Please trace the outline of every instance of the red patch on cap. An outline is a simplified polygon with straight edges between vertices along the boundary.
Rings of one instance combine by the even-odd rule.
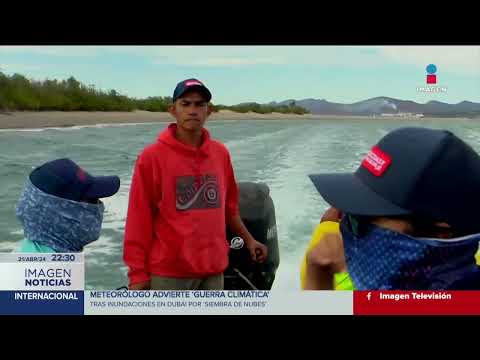
[[[79,168],[77,171],[77,176],[82,182],[86,181],[87,177],[85,171],[83,169]]]
[[[190,81],[186,82],[185,86],[189,87],[188,86],[198,85],[203,86],[203,84],[198,81]]]
[[[391,159],[389,155],[383,152],[379,147],[375,146],[371,150],[367,155],[363,161],[362,166],[369,170],[373,175],[377,176],[381,176],[386,170],[391,163]]]

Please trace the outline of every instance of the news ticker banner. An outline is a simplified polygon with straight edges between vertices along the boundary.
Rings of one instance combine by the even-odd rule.
[[[74,307],[67,308],[63,302],[55,297],[41,299],[44,307],[40,312],[38,304],[33,304],[23,299],[17,299],[16,313],[34,314],[39,313],[43,314],[53,310],[57,314],[116,315],[238,315],[246,314],[251,315],[480,315],[480,291],[474,291],[361,291],[293,291],[289,292],[281,291],[152,291],[102,290],[88,290],[76,299],[68,299],[69,303],[80,304],[82,308]],[[49,291],[51,295],[67,292]],[[23,292],[32,295],[37,291]]]
[[[84,253],[0,253],[0,315],[84,315]]]
[[[167,315],[184,314],[214,314],[329,315],[454,315],[462,314],[480,315],[480,291],[294,291],[170,291],[84,290],[85,280],[83,253],[65,254],[36,254],[0,253],[0,315],[44,315],[105,315],[116,314],[120,315],[157,314]]]
[[[119,315],[138,314],[150,315],[157,314],[173,315],[178,314],[220,315],[224,314],[275,315],[480,315],[480,291],[316,291],[294,291],[290,292],[278,291],[85,291],[85,314],[115,314]]]
[[[353,298],[351,292],[317,291],[306,292],[294,291],[289,292],[279,291],[180,291],[85,291],[85,314],[99,315],[104,314],[127,315],[152,315],[156,314],[171,315],[290,315],[352,315]]]

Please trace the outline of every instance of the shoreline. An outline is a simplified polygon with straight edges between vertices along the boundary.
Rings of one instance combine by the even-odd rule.
[[[66,112],[56,111],[34,112],[27,111],[23,112],[0,112],[0,129],[5,130],[25,130],[32,129],[65,128],[93,126],[126,125],[173,122],[173,118],[168,112],[150,112],[144,111],[122,112],[86,112],[80,111]],[[310,120],[341,119],[345,120],[352,119],[360,119],[372,121],[379,120],[430,120],[435,118],[429,118],[413,119],[402,117],[378,117],[309,114],[302,115],[274,113],[269,114],[245,113],[238,113],[226,110],[222,110],[212,114],[207,121],[251,120],[284,120],[288,121],[303,120]],[[463,118],[453,118],[457,120]]]
[[[19,130],[53,128],[65,128],[91,126],[102,126],[115,125],[160,123],[173,122],[174,118],[167,112],[153,112],[143,111],[121,112],[98,112],[76,111],[69,112],[55,111],[36,112],[30,111],[17,111],[15,112],[0,112],[0,129],[5,130]],[[207,121],[250,120],[267,120],[272,119],[279,120],[283,119],[287,120],[299,119],[316,118],[317,116],[308,114],[306,115],[284,114],[277,113],[267,114],[245,113],[237,113],[226,110],[222,110],[216,113],[212,113]]]

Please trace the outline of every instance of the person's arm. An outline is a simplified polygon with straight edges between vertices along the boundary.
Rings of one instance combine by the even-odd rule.
[[[307,262],[306,274],[305,285],[304,290],[334,290],[334,275],[329,271],[320,267],[312,265]]]
[[[331,207],[327,209],[323,215],[320,221],[320,223],[327,221],[335,222],[339,223],[341,221],[342,215],[343,215],[341,211],[335,208]]]
[[[268,254],[268,250],[267,246],[255,240],[244,224],[240,216],[239,209],[239,195],[238,186],[236,182],[232,165],[229,153],[227,152],[226,177],[226,184],[227,188],[226,197],[226,221],[231,231],[235,234],[243,239],[248,250],[253,260],[259,262],[264,262],[266,259]]]
[[[306,261],[306,273],[305,290],[334,290],[334,274],[345,271],[346,269],[343,246],[343,242],[340,234],[326,233],[319,243],[307,254]]]
[[[145,164],[145,160],[141,155],[136,162],[130,191],[129,200],[125,231],[124,250],[124,261],[128,267],[129,289],[134,290],[145,290],[150,288],[150,275],[148,269],[148,253],[150,249],[153,238],[153,191],[151,171]]]
[[[335,274],[344,272],[347,268],[343,248],[343,243],[338,224],[342,217],[342,212],[332,207],[325,211],[312,237],[312,243],[315,239],[316,244],[308,248],[302,267],[302,276],[301,278],[303,290],[333,290],[335,286]]]

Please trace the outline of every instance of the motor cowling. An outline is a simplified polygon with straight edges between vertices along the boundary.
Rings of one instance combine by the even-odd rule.
[[[227,240],[230,246],[229,259],[229,265],[225,272],[225,290],[249,290],[253,289],[266,290],[270,290],[274,282],[276,271],[280,263],[276,221],[274,203],[270,196],[270,192],[268,186],[262,183],[244,182],[239,182],[239,209],[242,220],[249,231],[256,240],[268,247],[268,255],[266,261],[260,264],[253,261],[243,240],[236,234],[232,233],[227,226]]]

